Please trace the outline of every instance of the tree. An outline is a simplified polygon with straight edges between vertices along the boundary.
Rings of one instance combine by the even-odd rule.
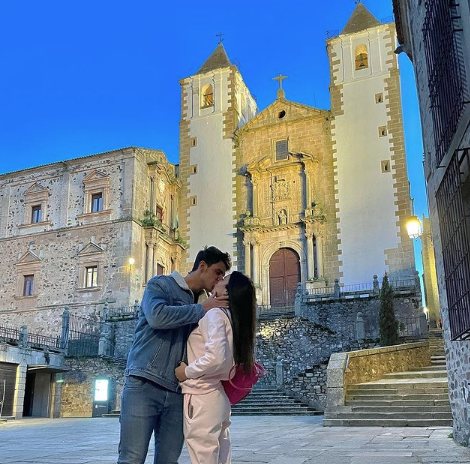
[[[382,346],[389,346],[398,344],[398,327],[399,323],[395,317],[393,297],[393,290],[389,282],[386,272],[382,281],[382,285],[380,293],[380,309],[379,318],[380,342]]]

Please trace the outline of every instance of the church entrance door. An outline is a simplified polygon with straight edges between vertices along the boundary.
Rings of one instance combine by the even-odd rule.
[[[298,254],[293,250],[289,248],[281,248],[273,254],[270,261],[269,270],[270,294],[270,302],[272,307],[293,306],[294,304],[297,285],[300,280],[300,262]]]

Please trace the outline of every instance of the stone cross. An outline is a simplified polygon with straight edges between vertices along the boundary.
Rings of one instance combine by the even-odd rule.
[[[280,99],[285,97],[284,91],[282,87],[282,81],[287,78],[287,76],[280,74],[279,75],[273,78],[273,80],[277,80],[279,84],[279,87],[277,91],[277,97]]]

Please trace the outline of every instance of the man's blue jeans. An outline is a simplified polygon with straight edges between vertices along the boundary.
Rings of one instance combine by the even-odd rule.
[[[150,440],[153,432],[155,441],[155,447],[154,464],[177,464],[182,448],[184,439],[183,434],[183,394],[169,391],[148,380],[139,377],[127,376],[123,390],[120,421],[121,429],[118,464],[144,464],[147,454]]]

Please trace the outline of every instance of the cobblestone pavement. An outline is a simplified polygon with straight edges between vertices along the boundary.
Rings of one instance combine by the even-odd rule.
[[[295,416],[265,417],[234,417],[232,426],[233,464],[249,463],[290,464],[359,464],[470,463],[470,449],[457,445],[449,436],[452,430],[447,427],[414,428],[348,427],[322,428],[322,416],[310,417]],[[119,438],[119,424],[116,418],[87,418],[83,419],[24,419],[0,424],[0,464],[84,464],[115,463],[117,446]],[[179,464],[189,464],[188,453],[184,450]],[[153,446],[145,463],[153,464]]]

